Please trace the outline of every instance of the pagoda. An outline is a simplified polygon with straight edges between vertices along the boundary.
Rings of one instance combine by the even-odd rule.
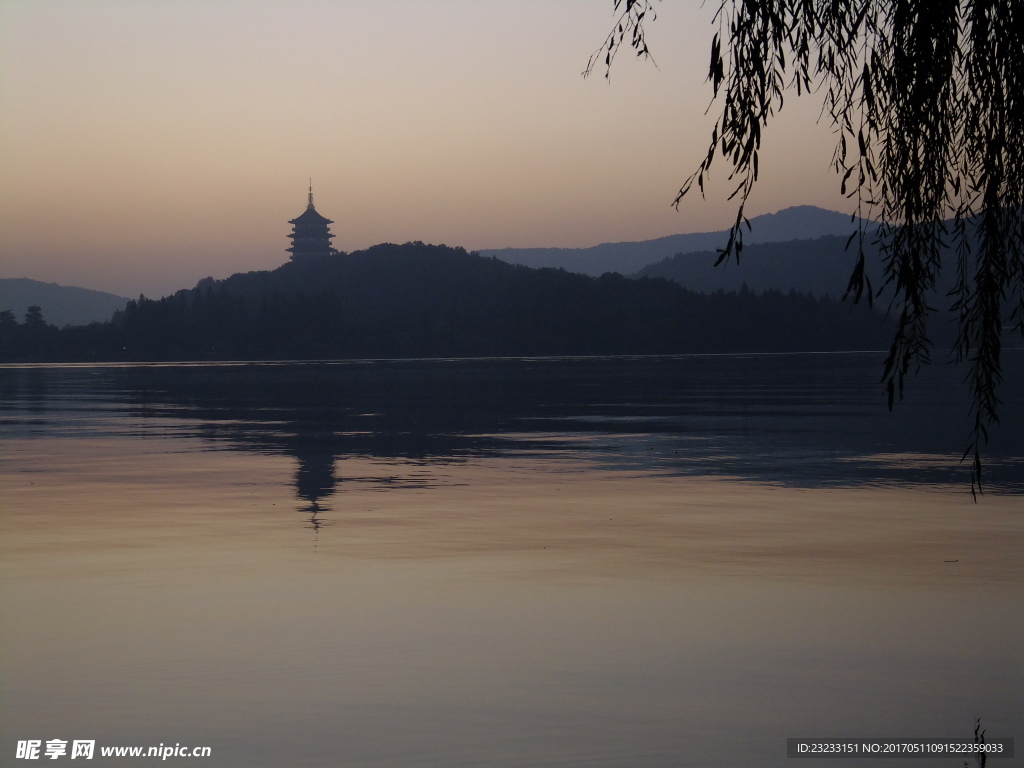
[[[296,261],[328,256],[335,252],[330,242],[334,235],[330,233],[329,226],[333,221],[319,214],[314,208],[312,189],[310,180],[307,209],[299,216],[287,223],[293,224],[293,229],[289,236],[292,241],[292,246],[286,250],[291,253],[291,260]]]

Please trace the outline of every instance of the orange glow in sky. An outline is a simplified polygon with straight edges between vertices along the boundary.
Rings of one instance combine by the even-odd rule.
[[[288,221],[303,211],[308,177],[312,177],[318,211],[334,220],[335,246],[344,251],[411,239],[477,248],[544,246],[576,247],[724,228],[735,214],[721,166],[705,202],[695,197],[677,212],[668,204],[705,151],[711,124],[706,73],[713,9],[678,0],[661,3],[648,37],[657,65],[622,54],[608,83],[599,75],[585,81],[579,74],[613,22],[612,1],[347,0],[217,0],[210,2],[143,0],[0,0],[0,277],[26,277],[132,295],[160,296],[194,284],[201,278],[274,267],[286,260]],[[747,208],[750,216],[802,203],[847,210],[830,167],[832,137],[828,125],[816,125],[819,102],[794,99],[764,137],[760,185]]]

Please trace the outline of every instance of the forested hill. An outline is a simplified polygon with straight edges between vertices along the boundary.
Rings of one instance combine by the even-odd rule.
[[[222,281],[204,280],[197,287],[162,299],[132,301],[111,323],[78,328],[4,326],[0,349],[3,359],[138,360],[298,359],[442,356],[628,354],[761,351],[810,351],[885,348],[891,332],[878,315],[861,308],[795,294],[738,292],[700,295],[664,279],[629,279],[613,273],[596,278],[554,269],[533,269],[471,254],[460,248],[413,243],[402,245],[383,244],[360,252],[286,264],[273,271],[238,274]],[[35,334],[31,346],[24,340],[29,330]]]

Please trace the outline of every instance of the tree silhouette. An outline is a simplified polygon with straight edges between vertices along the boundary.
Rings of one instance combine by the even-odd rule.
[[[980,448],[998,417],[1001,345],[1004,323],[1024,336],[1024,10],[1017,0],[720,0],[711,47],[709,75],[715,100],[723,103],[704,158],[672,201],[676,208],[695,185],[703,195],[705,180],[718,154],[728,165],[738,212],[718,261],[740,257],[743,247],[744,206],[757,179],[761,136],[788,92],[821,94],[838,139],[832,162],[860,224],[847,246],[857,240],[858,258],[846,292],[855,300],[874,297],[865,273],[866,220],[877,220],[885,283],[894,290],[890,310],[899,320],[883,374],[890,406],[903,395],[906,373],[930,361],[931,346],[925,327],[945,251],[955,253],[956,285],[949,298],[960,322],[954,357],[968,361],[974,421],[963,455],[972,459],[972,494],[981,488]],[[648,58],[644,24],[655,17],[652,0],[614,0],[617,23],[587,64],[585,76],[603,63],[606,75],[623,44]]]
[[[28,307],[24,317],[24,324],[27,328],[34,329],[39,329],[47,327],[40,305],[33,305]]]

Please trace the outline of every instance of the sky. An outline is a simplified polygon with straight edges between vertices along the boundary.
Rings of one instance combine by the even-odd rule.
[[[0,0],[0,277],[24,277],[134,296],[156,297],[236,272],[274,268],[287,260],[289,221],[304,210],[310,177],[318,211],[333,220],[334,247],[351,252],[377,243],[419,240],[476,249],[514,247],[579,247],[725,228],[736,214],[724,165],[718,165],[705,199],[689,197],[677,212],[669,203],[706,151],[716,110],[706,78],[715,3],[675,0],[657,3],[658,16],[647,28],[653,63],[623,51],[607,79],[580,73],[616,20],[610,0]],[[803,204],[848,211],[830,164],[833,142],[831,127],[817,121],[821,100],[793,97],[764,136],[759,183],[746,209],[749,217]]]

